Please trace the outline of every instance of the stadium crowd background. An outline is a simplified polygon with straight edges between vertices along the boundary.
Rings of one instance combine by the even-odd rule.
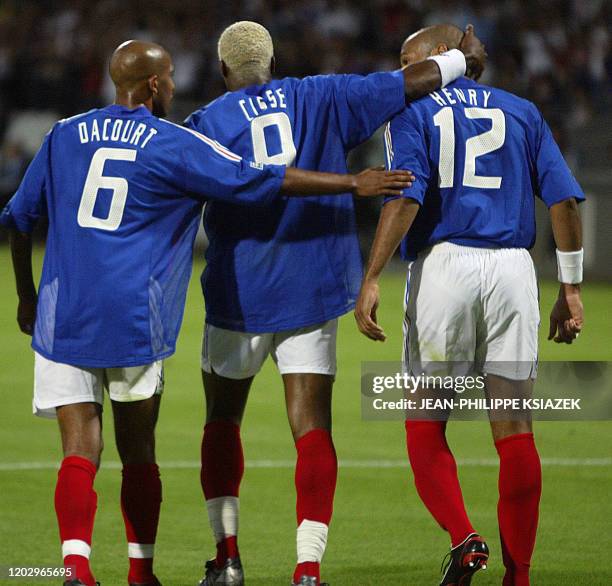
[[[340,72],[364,73],[397,67],[399,47],[406,36],[423,26],[438,22],[451,22],[463,27],[471,21],[490,52],[489,63],[483,81],[532,99],[542,110],[577,177],[592,168],[609,171],[612,156],[611,117],[607,113],[612,102],[612,42],[610,38],[612,3],[605,0],[377,0],[362,2],[351,0],[115,0],[1,0],[0,5],[0,208],[9,199],[46,131],[56,119],[110,103],[114,96],[106,70],[108,57],[117,44],[129,38],[150,39],[167,46],[175,60],[177,93],[172,118],[178,121],[195,108],[225,91],[218,69],[216,43],[222,29],[235,20],[254,19],[268,27],[274,38],[278,76]],[[356,167],[382,160],[380,141],[356,154]],[[376,204],[361,205],[360,226],[370,232],[376,220]]]

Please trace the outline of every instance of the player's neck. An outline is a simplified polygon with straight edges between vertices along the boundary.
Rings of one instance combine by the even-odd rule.
[[[262,76],[254,76],[246,79],[236,80],[226,78],[226,86],[229,91],[236,91],[248,87],[256,85],[262,85],[267,83],[271,80],[270,76],[260,75]]]
[[[140,106],[144,106],[150,111],[154,110],[153,109],[152,97],[144,101],[141,99],[139,99],[132,94],[128,93],[123,93],[117,92],[115,97],[114,104],[123,106],[130,109],[134,109]]]

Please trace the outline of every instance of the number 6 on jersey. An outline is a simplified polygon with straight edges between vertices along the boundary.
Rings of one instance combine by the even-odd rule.
[[[84,186],[80,202],[77,219],[79,226],[86,228],[94,228],[115,232],[121,223],[128,193],[128,182],[124,178],[103,176],[104,165],[107,160],[136,161],[137,151],[133,149],[109,148],[100,148],[93,155]],[[100,189],[107,189],[113,191],[107,218],[96,217],[93,214],[98,193]]]

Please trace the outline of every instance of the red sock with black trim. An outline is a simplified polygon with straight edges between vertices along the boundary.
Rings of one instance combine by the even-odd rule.
[[[536,539],[542,483],[540,458],[535,445],[533,433],[523,433],[509,436],[500,440],[495,443],[500,459],[498,517],[502,547],[503,559],[506,570],[503,582],[503,586],[529,586],[529,570]]]
[[[55,493],[55,507],[58,523],[65,570],[70,569],[70,579],[78,579],[88,586],[95,586],[95,579],[89,566],[94,520],[97,507],[97,496],[94,490],[93,485],[97,470],[95,464],[86,458],[79,456],[69,456],[63,459],[58,475]]]
[[[441,527],[450,533],[452,547],[461,543],[474,530],[466,512],[458,477],[456,463],[445,436],[446,422],[434,421],[415,421],[407,420],[405,423],[408,455],[413,472],[417,491],[424,504]]]
[[[215,420],[205,425],[201,449],[201,485],[205,496],[209,519],[216,541],[217,554],[216,559],[216,567],[222,567],[228,559],[240,557],[237,540],[239,508],[239,488],[244,472],[244,459],[239,426],[228,420]]]
[[[295,483],[297,494],[296,510],[298,527],[297,536],[298,561],[294,574],[293,581],[298,583],[302,575],[312,576],[320,581],[320,565],[327,541],[327,530],[332,517],[334,497],[337,479],[337,458],[331,434],[325,429],[315,429],[296,440],[297,460],[295,474]]]
[[[121,509],[125,525],[128,548],[129,565],[128,582],[142,584],[154,582],[153,565],[154,551],[162,498],[162,487],[158,465],[154,463],[125,464],[122,471],[121,502]]]

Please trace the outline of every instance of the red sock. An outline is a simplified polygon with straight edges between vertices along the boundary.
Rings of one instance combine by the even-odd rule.
[[[535,543],[538,521],[538,514],[542,483],[540,461],[532,433],[524,433],[510,436],[495,442],[500,460],[498,517],[502,544],[503,560],[506,567],[506,573],[503,582],[503,586],[529,586],[529,566]]]
[[[244,471],[244,459],[240,434],[240,427],[234,423],[227,420],[216,420],[205,425],[201,449],[201,484],[206,500],[228,497],[238,498],[240,485]],[[236,535],[224,535],[224,530],[216,530],[217,548],[216,565],[221,568],[228,558],[239,557],[239,552]]]
[[[122,473],[121,500],[121,508],[124,520],[128,545],[129,565],[128,582],[135,583],[146,583],[154,581],[153,568],[153,557],[162,499],[162,487],[158,465],[153,463],[124,465]]]
[[[63,459],[58,475],[55,494],[55,505],[64,559],[64,566],[72,569],[71,579],[78,578],[88,586],[95,586],[95,580],[89,565],[89,553],[91,546],[94,521],[97,504],[97,496],[93,488],[94,479],[97,471],[95,465],[88,459],[78,456],[70,456]]]
[[[457,474],[456,462],[446,440],[445,431],[447,423],[438,421],[414,421],[406,420],[405,425],[406,429],[408,453],[418,494],[432,515],[442,528],[449,532],[453,546],[459,545],[474,530],[467,515]]]
[[[295,474],[295,482],[297,494],[297,502],[296,507],[298,528],[304,519],[330,525],[333,509],[333,502],[337,478],[337,458],[331,435],[328,430],[316,429],[307,433],[296,441],[297,459]],[[309,561],[297,564],[294,574],[294,582],[299,582],[301,575],[313,576],[320,581],[320,562]]]

